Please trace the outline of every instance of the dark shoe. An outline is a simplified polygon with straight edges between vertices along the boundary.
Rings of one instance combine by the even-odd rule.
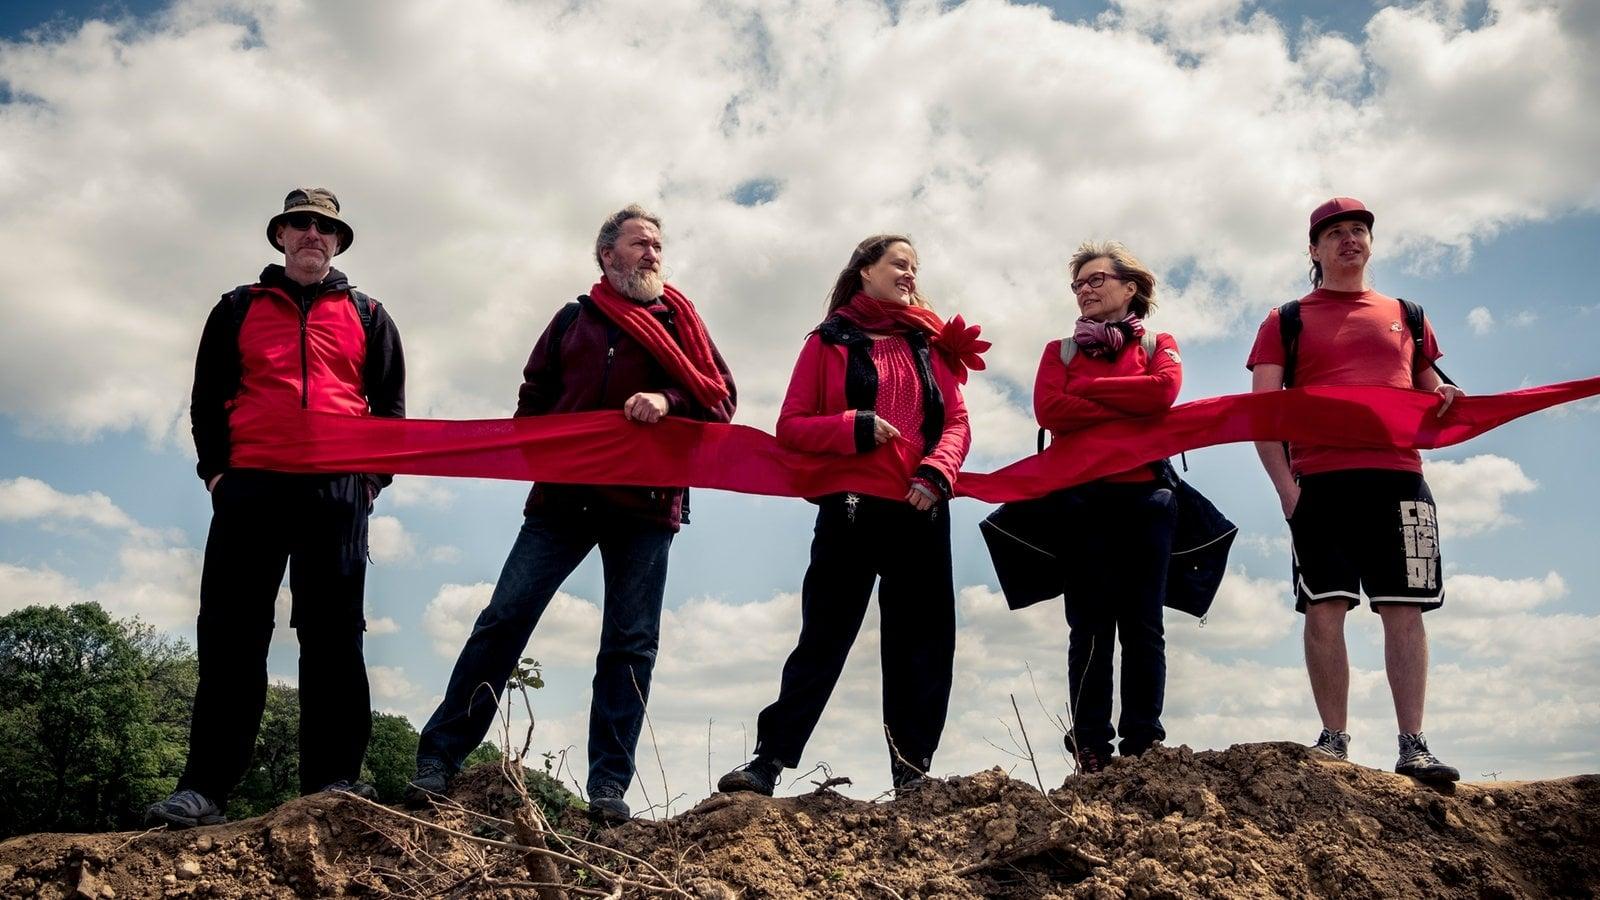
[[[145,825],[150,826],[166,825],[173,828],[184,828],[225,823],[226,819],[221,810],[216,804],[196,791],[184,789],[175,792],[165,800],[148,807],[145,816]]]
[[[780,774],[783,766],[780,760],[758,756],[750,762],[722,776],[717,783],[717,789],[722,792],[752,792],[771,797],[780,779]]]
[[[1313,754],[1327,758],[1343,761],[1348,761],[1348,749],[1350,741],[1350,735],[1342,731],[1333,731],[1324,727],[1315,743],[1310,748]]]
[[[607,828],[625,823],[631,819],[631,810],[623,798],[624,790],[616,785],[605,784],[591,789],[588,802],[590,819]]]
[[[323,786],[318,792],[340,792],[349,793],[366,800],[377,802],[379,798],[378,790],[371,784],[364,782],[342,779]]]
[[[1424,781],[1439,782],[1454,782],[1459,780],[1459,773],[1457,769],[1444,764],[1429,750],[1424,735],[1419,732],[1414,734],[1403,734],[1398,735],[1399,757],[1395,769],[1396,773]]]
[[[1078,748],[1070,733],[1064,736],[1064,744],[1070,757],[1075,760],[1078,774],[1088,775],[1102,772],[1109,763],[1111,756],[1111,749],[1109,745],[1101,747]]]
[[[893,787],[897,792],[910,790],[928,781],[927,768],[931,766],[931,759],[920,760],[921,768],[914,764],[898,760],[891,764],[891,772]]]
[[[442,764],[432,760],[420,761],[414,775],[404,790],[403,801],[407,807],[415,809],[427,807],[432,800],[444,797],[449,787],[450,773]]]

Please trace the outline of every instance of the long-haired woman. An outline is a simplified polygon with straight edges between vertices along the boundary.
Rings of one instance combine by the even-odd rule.
[[[808,337],[794,369],[776,429],[779,443],[794,450],[841,455],[868,453],[889,442],[908,441],[921,459],[900,497],[892,499],[844,492],[821,497],[802,595],[802,625],[798,643],[784,666],[779,697],[759,715],[755,759],[719,780],[719,790],[772,793],[782,767],[795,767],[840,675],[877,580],[882,625],[883,717],[895,787],[904,787],[927,773],[943,728],[950,693],[955,630],[948,499],[971,438],[960,387],[967,367],[982,368],[975,354],[987,346],[954,321],[947,327],[917,290],[917,253],[907,237],[875,235],[859,243],[835,283],[824,320]]]

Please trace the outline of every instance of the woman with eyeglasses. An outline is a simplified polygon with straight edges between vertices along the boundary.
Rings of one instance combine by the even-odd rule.
[[[988,346],[956,318],[946,325],[917,291],[918,256],[909,239],[898,235],[875,235],[859,243],[835,281],[824,321],[810,334],[797,361],[779,417],[776,439],[784,446],[809,453],[866,454],[893,442],[905,442],[920,461],[898,499],[843,493],[820,497],[809,566],[803,581],[801,634],[784,667],[778,699],[759,714],[755,759],[719,780],[719,790],[772,794],[782,768],[795,767],[846,662],[876,581],[882,622],[883,716],[895,788],[904,788],[925,776],[942,733],[951,688],[955,627],[948,499],[971,439],[961,387],[967,369],[984,367],[976,355]]]
[[[1066,616],[1069,628],[1068,682],[1072,728],[1065,741],[1083,774],[1101,771],[1110,759],[1113,737],[1119,736],[1123,756],[1139,756],[1166,735],[1161,724],[1165,679],[1163,605],[1176,513],[1173,493],[1154,465],[1143,465],[1072,489],[1073,522],[1061,524],[1084,536],[1078,565],[1066,577]],[[1047,343],[1037,373],[1034,397],[1036,419],[1057,438],[1103,421],[1160,413],[1173,405],[1182,383],[1181,359],[1172,336],[1148,332],[1143,320],[1155,309],[1155,275],[1119,243],[1084,242],[1070,260],[1071,286],[1080,314],[1069,337]],[[1121,717],[1112,729],[1112,654],[1121,641]]]

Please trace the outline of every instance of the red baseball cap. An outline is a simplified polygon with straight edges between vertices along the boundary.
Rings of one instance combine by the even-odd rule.
[[[1338,221],[1353,219],[1364,222],[1369,229],[1373,226],[1375,217],[1364,205],[1361,201],[1347,197],[1334,197],[1321,204],[1310,214],[1309,241],[1315,243],[1320,232],[1323,228]]]

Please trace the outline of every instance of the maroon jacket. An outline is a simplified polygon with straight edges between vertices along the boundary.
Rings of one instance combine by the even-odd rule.
[[[559,348],[553,344],[559,312],[536,343],[524,371],[516,417],[622,408],[628,398],[638,392],[660,392],[668,398],[669,415],[714,422],[730,422],[736,405],[736,387],[726,363],[712,341],[712,354],[730,393],[727,399],[712,409],[700,405],[689,392],[675,382],[645,348],[604,315],[586,296],[579,298],[580,310],[560,336]],[[524,512],[599,509],[610,515],[625,515],[668,526],[673,530],[688,522],[685,487],[622,487],[537,483],[531,490]],[[670,310],[657,300],[646,307],[676,336]]]

